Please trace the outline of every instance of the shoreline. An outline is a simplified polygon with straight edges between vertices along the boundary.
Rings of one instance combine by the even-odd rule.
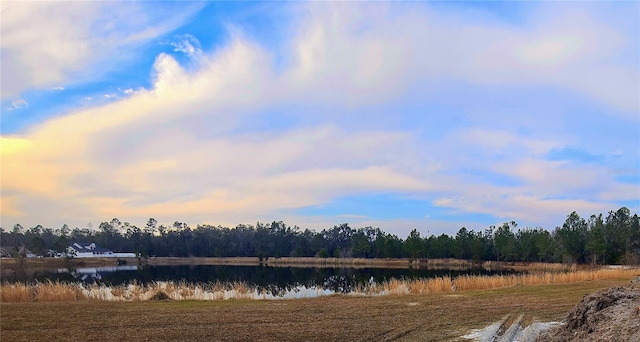
[[[161,266],[184,265],[223,265],[246,266],[295,267],[338,268],[342,267],[355,268],[426,269],[458,269],[462,270],[475,268],[494,269],[504,269],[526,271],[569,271],[593,269],[592,265],[571,265],[556,263],[486,261],[477,261],[454,259],[423,259],[340,258],[292,257],[267,257],[261,260],[257,257],[172,257],[108,258],[103,257],[99,258],[74,258],[69,260],[62,258],[0,258],[0,264],[1,268],[33,270],[52,268],[70,268],[112,266],[119,265]]]
[[[410,280],[393,278],[380,282],[372,282],[357,285],[347,292],[339,292],[323,286],[301,286],[278,290],[267,287],[261,287],[240,281],[209,283],[195,283],[164,281],[142,284],[134,283],[126,285],[117,285],[85,284],[61,282],[52,282],[35,284],[17,283],[5,283],[0,285],[0,302],[71,301],[96,300],[117,301],[138,301],[153,300],[158,298],[178,300],[277,299],[311,298],[338,294],[362,296],[412,295],[447,292],[459,294],[469,291],[495,289],[526,285],[548,285],[574,283],[585,281],[631,279],[638,276],[640,269],[601,269],[592,271],[526,273],[505,275],[464,275],[453,278],[448,276],[428,278],[419,278]]]

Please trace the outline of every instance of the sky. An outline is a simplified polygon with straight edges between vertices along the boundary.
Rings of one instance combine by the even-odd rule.
[[[231,226],[281,220],[292,226],[319,230],[348,222],[353,227],[373,226],[404,238],[413,228],[424,234],[455,234],[463,226],[477,231],[512,220],[520,227],[559,227],[573,210],[586,217],[627,206],[635,214],[640,210],[640,2],[419,2],[185,2],[1,2],[0,7],[1,89],[0,148],[0,223],[6,230],[19,223],[26,227],[85,227],[116,218],[142,227],[151,216],[163,225],[179,222]]]

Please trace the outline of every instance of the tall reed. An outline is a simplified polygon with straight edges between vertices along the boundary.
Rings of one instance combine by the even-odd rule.
[[[5,283],[0,286],[0,300],[3,302],[17,302],[40,301],[44,302],[84,300],[89,298],[83,293],[81,285],[72,283],[50,282],[44,282],[46,283],[26,284],[19,283],[13,284],[9,284]]]

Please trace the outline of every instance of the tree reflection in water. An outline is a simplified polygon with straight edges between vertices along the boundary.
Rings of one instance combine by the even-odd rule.
[[[278,297],[310,289],[324,290],[333,293],[350,293],[369,284],[380,283],[392,279],[409,279],[454,276],[466,274],[479,275],[488,275],[514,273],[507,271],[492,271],[480,269],[458,270],[400,269],[368,268],[335,268],[246,266],[212,265],[182,265],[180,266],[152,266],[119,268],[115,267],[99,269],[99,277],[87,276],[87,272],[81,272],[76,269],[64,273],[57,269],[32,274],[21,282],[68,281],[103,284],[107,286],[130,284],[134,282],[138,284],[146,284],[156,282],[166,282],[200,284],[206,288],[230,289],[239,284],[251,289],[257,289],[257,293]],[[6,278],[2,280],[11,282],[19,279]]]

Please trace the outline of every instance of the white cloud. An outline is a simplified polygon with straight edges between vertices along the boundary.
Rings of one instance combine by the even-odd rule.
[[[556,12],[550,5],[525,26],[508,26],[474,20],[472,16],[444,14],[436,11],[423,11],[419,5],[408,5],[399,10],[390,11],[385,4],[319,3],[312,6],[292,44],[294,55],[290,79],[308,90],[306,98],[315,98],[318,102],[341,99],[345,104],[378,103],[394,97],[416,81],[436,84],[445,81],[464,81],[480,85],[549,86],[572,91],[597,100],[625,111],[627,119],[636,119],[635,114],[640,108],[640,85],[638,65],[614,64],[633,42],[616,30],[596,20],[593,16],[574,9]],[[372,25],[372,18],[379,19]],[[634,56],[638,57],[638,51],[633,51]]]
[[[137,45],[161,35],[177,27],[199,7],[193,6],[184,9],[179,16],[164,10],[162,6],[154,5],[154,14],[146,10],[144,3],[70,2],[50,2],[5,2],[1,3],[2,19],[0,26],[2,57],[2,99],[18,96],[27,89],[50,87],[57,84],[77,83],[95,78],[111,70],[124,59],[130,58]]]
[[[152,215],[160,220],[230,224],[275,219],[272,215],[284,213],[283,218],[296,225],[327,225],[327,219],[291,215],[292,209],[325,203],[337,197],[373,193],[404,193],[462,213],[481,213],[548,224],[577,209],[593,212],[610,209],[615,200],[631,195],[632,188],[616,183],[612,176],[578,164],[546,161],[543,156],[552,149],[567,146],[574,138],[569,132],[552,138],[537,131],[526,138],[500,126],[500,120],[446,132],[441,139],[426,139],[414,128],[374,129],[367,126],[371,107],[389,102],[416,86],[422,95],[443,80],[462,81],[479,86],[543,85],[585,94],[618,109],[634,109],[629,93],[612,98],[610,89],[594,83],[574,65],[591,70],[591,75],[606,75],[622,86],[632,87],[637,80],[609,72],[618,47],[625,44],[624,38],[586,16],[568,16],[566,21],[532,22],[526,27],[514,28],[452,18],[434,11],[389,11],[387,5],[369,5],[311,3],[308,18],[298,27],[288,48],[289,64],[276,71],[274,57],[264,47],[235,31],[226,46],[197,58],[197,69],[188,72],[169,54],[158,55],[153,66],[153,89],[125,90],[113,101],[67,113],[16,136],[2,138],[2,216],[9,219],[81,224],[117,216],[132,222],[143,222]],[[428,227],[445,224],[431,219],[386,221],[360,219],[353,225],[380,224],[403,231],[411,226]],[[285,108],[293,103],[321,109],[324,121],[305,120],[309,113]],[[172,46],[180,52],[199,54],[196,42],[188,37]],[[271,124],[269,113],[276,109],[292,122],[278,126]],[[482,178],[485,173],[515,179],[516,185]],[[127,40],[138,41],[155,34],[140,30]],[[253,125],[262,120],[270,123],[271,131],[258,130]],[[353,116],[364,128],[348,128]],[[63,76],[53,75],[37,82],[46,83]],[[554,35],[559,29],[566,29],[566,35]],[[590,40],[583,40],[584,34],[594,34]],[[403,107],[395,115],[402,116]]]
[[[92,20],[99,10],[99,6],[86,2],[80,2],[68,3],[61,7],[59,3],[47,2],[2,2],[1,42],[3,71],[2,80],[3,98],[16,96],[23,90],[32,85],[41,86],[47,86],[62,81],[64,73],[74,69],[87,58],[89,47],[83,36],[83,31],[88,30]]]

